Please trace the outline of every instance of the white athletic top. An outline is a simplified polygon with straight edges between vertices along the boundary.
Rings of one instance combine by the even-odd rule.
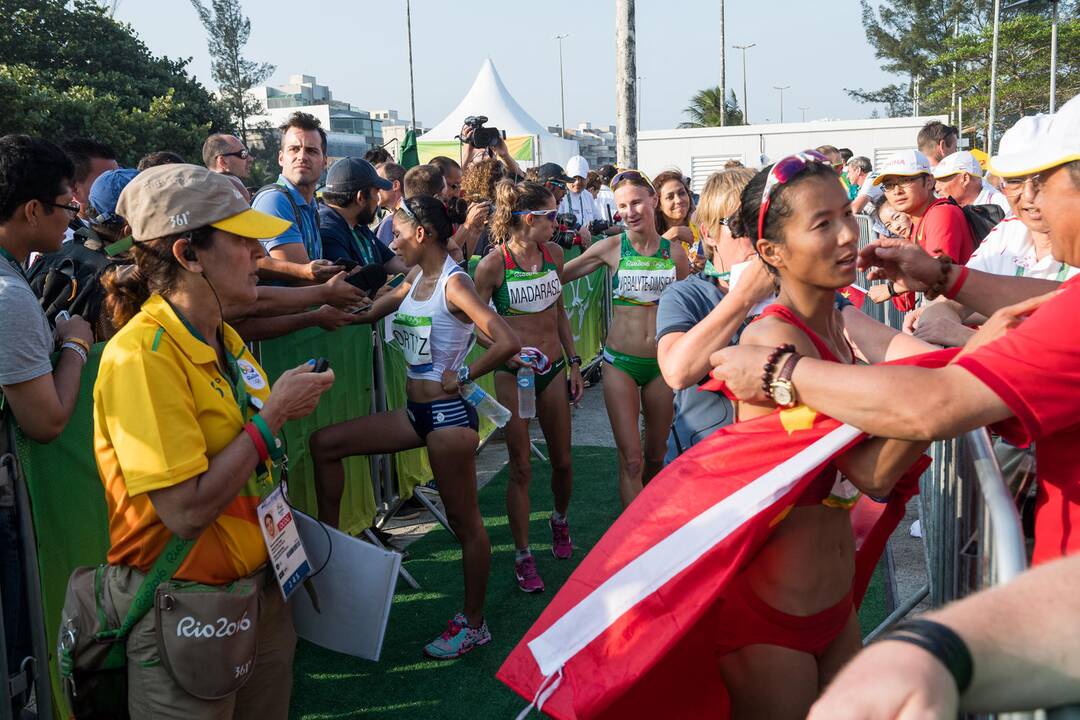
[[[394,339],[403,350],[407,366],[407,377],[416,380],[430,380],[441,383],[443,373],[447,370],[455,370],[460,367],[468,351],[473,334],[473,324],[460,321],[448,309],[444,287],[449,277],[459,273],[469,277],[448,255],[431,297],[423,301],[415,300],[414,294],[422,278],[421,274],[402,302],[392,323]]]
[[[1005,195],[984,180],[982,189],[980,193],[972,203],[976,205],[985,204],[993,204],[1002,208],[1006,217],[1013,215],[1011,207]]]
[[[1040,260],[1036,260],[1036,250],[1028,228],[1017,217],[1010,217],[1005,219],[992,229],[969,259],[967,266],[972,269],[999,275],[1022,276],[1063,281],[1074,276],[1080,271],[1054,259],[1051,255],[1047,255]]]

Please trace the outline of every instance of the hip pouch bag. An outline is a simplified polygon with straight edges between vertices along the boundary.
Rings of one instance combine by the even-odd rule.
[[[140,584],[126,615],[121,620],[108,581],[109,565],[76,568],[69,578],[57,641],[57,661],[65,697],[72,717],[78,720],[125,720],[129,717],[127,698],[126,638],[136,623],[143,618],[153,605],[155,588],[158,584],[171,578],[182,564],[194,542],[173,536]]]
[[[175,682],[188,693],[200,699],[211,700],[224,698],[238,691],[249,678],[253,669],[257,649],[259,593],[265,574],[261,573],[221,586],[212,586],[191,582],[169,581],[157,586],[154,602],[158,650],[165,667]]]

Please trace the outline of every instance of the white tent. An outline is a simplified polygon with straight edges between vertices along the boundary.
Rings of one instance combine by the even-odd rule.
[[[507,137],[534,136],[539,141],[538,162],[555,162],[564,166],[569,158],[580,153],[577,141],[560,138],[552,134],[519,105],[503,83],[492,61],[489,57],[484,62],[471,88],[455,109],[449,115],[420,137],[420,141],[446,141],[454,139],[460,132],[464,119],[468,116],[484,115],[488,118],[487,126],[492,126],[504,131]]]

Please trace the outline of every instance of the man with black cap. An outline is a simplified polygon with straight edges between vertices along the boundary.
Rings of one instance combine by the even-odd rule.
[[[388,273],[405,272],[404,262],[379,241],[369,227],[375,216],[379,203],[379,190],[387,191],[393,188],[393,183],[379,175],[372,163],[360,158],[346,157],[339,160],[329,169],[322,196],[324,204],[319,210],[319,224],[324,257],[333,261],[346,260],[361,266],[377,263],[383,265]]]

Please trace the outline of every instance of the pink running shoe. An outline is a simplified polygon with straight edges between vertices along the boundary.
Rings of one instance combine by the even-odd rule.
[[[523,559],[515,562],[515,573],[519,587],[523,592],[530,593],[542,592],[545,586],[537,571],[535,560],[531,554]]]
[[[568,523],[566,520],[559,522],[553,518],[549,518],[549,523],[552,533],[552,553],[556,559],[569,559],[573,553],[573,547],[569,532]]]

